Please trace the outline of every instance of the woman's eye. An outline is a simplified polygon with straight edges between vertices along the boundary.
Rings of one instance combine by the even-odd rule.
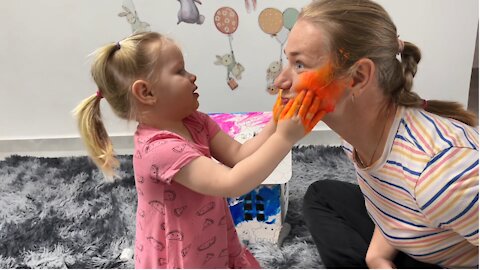
[[[295,62],[295,69],[298,70],[304,69],[304,64],[302,63],[297,62],[296,64]]]

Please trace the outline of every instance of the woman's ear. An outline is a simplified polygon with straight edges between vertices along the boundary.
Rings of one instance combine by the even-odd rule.
[[[365,89],[369,88],[374,81],[375,75],[375,63],[370,59],[366,58],[362,58],[356,62],[354,66],[351,74],[352,78],[350,86],[355,93],[355,95],[361,95]]]
[[[142,80],[136,80],[132,85],[132,93],[133,95],[140,103],[148,105],[152,105],[156,102],[156,98],[153,92],[152,93],[152,88],[150,84],[146,81]]]

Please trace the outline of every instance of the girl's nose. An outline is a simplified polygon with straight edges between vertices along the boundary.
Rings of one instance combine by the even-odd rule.
[[[194,74],[190,73],[190,78],[192,82],[195,82],[197,78],[198,77]]]

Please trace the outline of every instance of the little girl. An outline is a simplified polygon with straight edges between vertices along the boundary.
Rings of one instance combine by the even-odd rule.
[[[149,32],[131,36],[117,43],[107,45],[97,50],[91,72],[98,87],[97,93],[86,99],[76,108],[80,132],[92,159],[107,177],[113,178],[115,169],[118,165],[111,143],[101,119],[99,102],[104,97],[119,117],[138,121],[138,127],[134,137],[135,143],[133,162],[138,200],[136,220],[135,268],[260,268],[259,264],[251,254],[239,241],[225,197],[236,197],[249,192],[267,178],[296,142],[305,135],[302,122],[296,112],[291,119],[280,119],[276,125],[273,120],[256,136],[242,145],[220,130],[219,126],[207,115],[197,111],[199,95],[195,84],[196,76],[185,70],[183,54],[172,40],[154,32]]]

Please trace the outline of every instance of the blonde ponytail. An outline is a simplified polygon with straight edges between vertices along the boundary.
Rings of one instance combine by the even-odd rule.
[[[97,95],[93,95],[84,100],[75,108],[74,113],[77,118],[79,130],[84,143],[91,158],[97,166],[104,174],[107,179],[113,180],[115,176],[115,169],[119,167],[119,162],[116,158],[114,153],[113,146],[103,123],[100,110],[100,99]]]
[[[91,75],[99,90],[99,94],[88,97],[75,108],[74,113],[77,119],[81,137],[93,162],[102,170],[107,179],[112,180],[115,176],[115,171],[120,162],[116,159],[112,143],[103,124],[100,109],[100,101],[103,97],[109,104],[114,113],[122,119],[129,120],[136,118],[135,105],[131,96],[131,87],[135,80],[142,78],[153,80],[154,71],[159,59],[159,51],[166,38],[158,33],[154,32],[143,32],[128,37],[119,42],[107,44],[94,52],[95,57],[91,69]]]

